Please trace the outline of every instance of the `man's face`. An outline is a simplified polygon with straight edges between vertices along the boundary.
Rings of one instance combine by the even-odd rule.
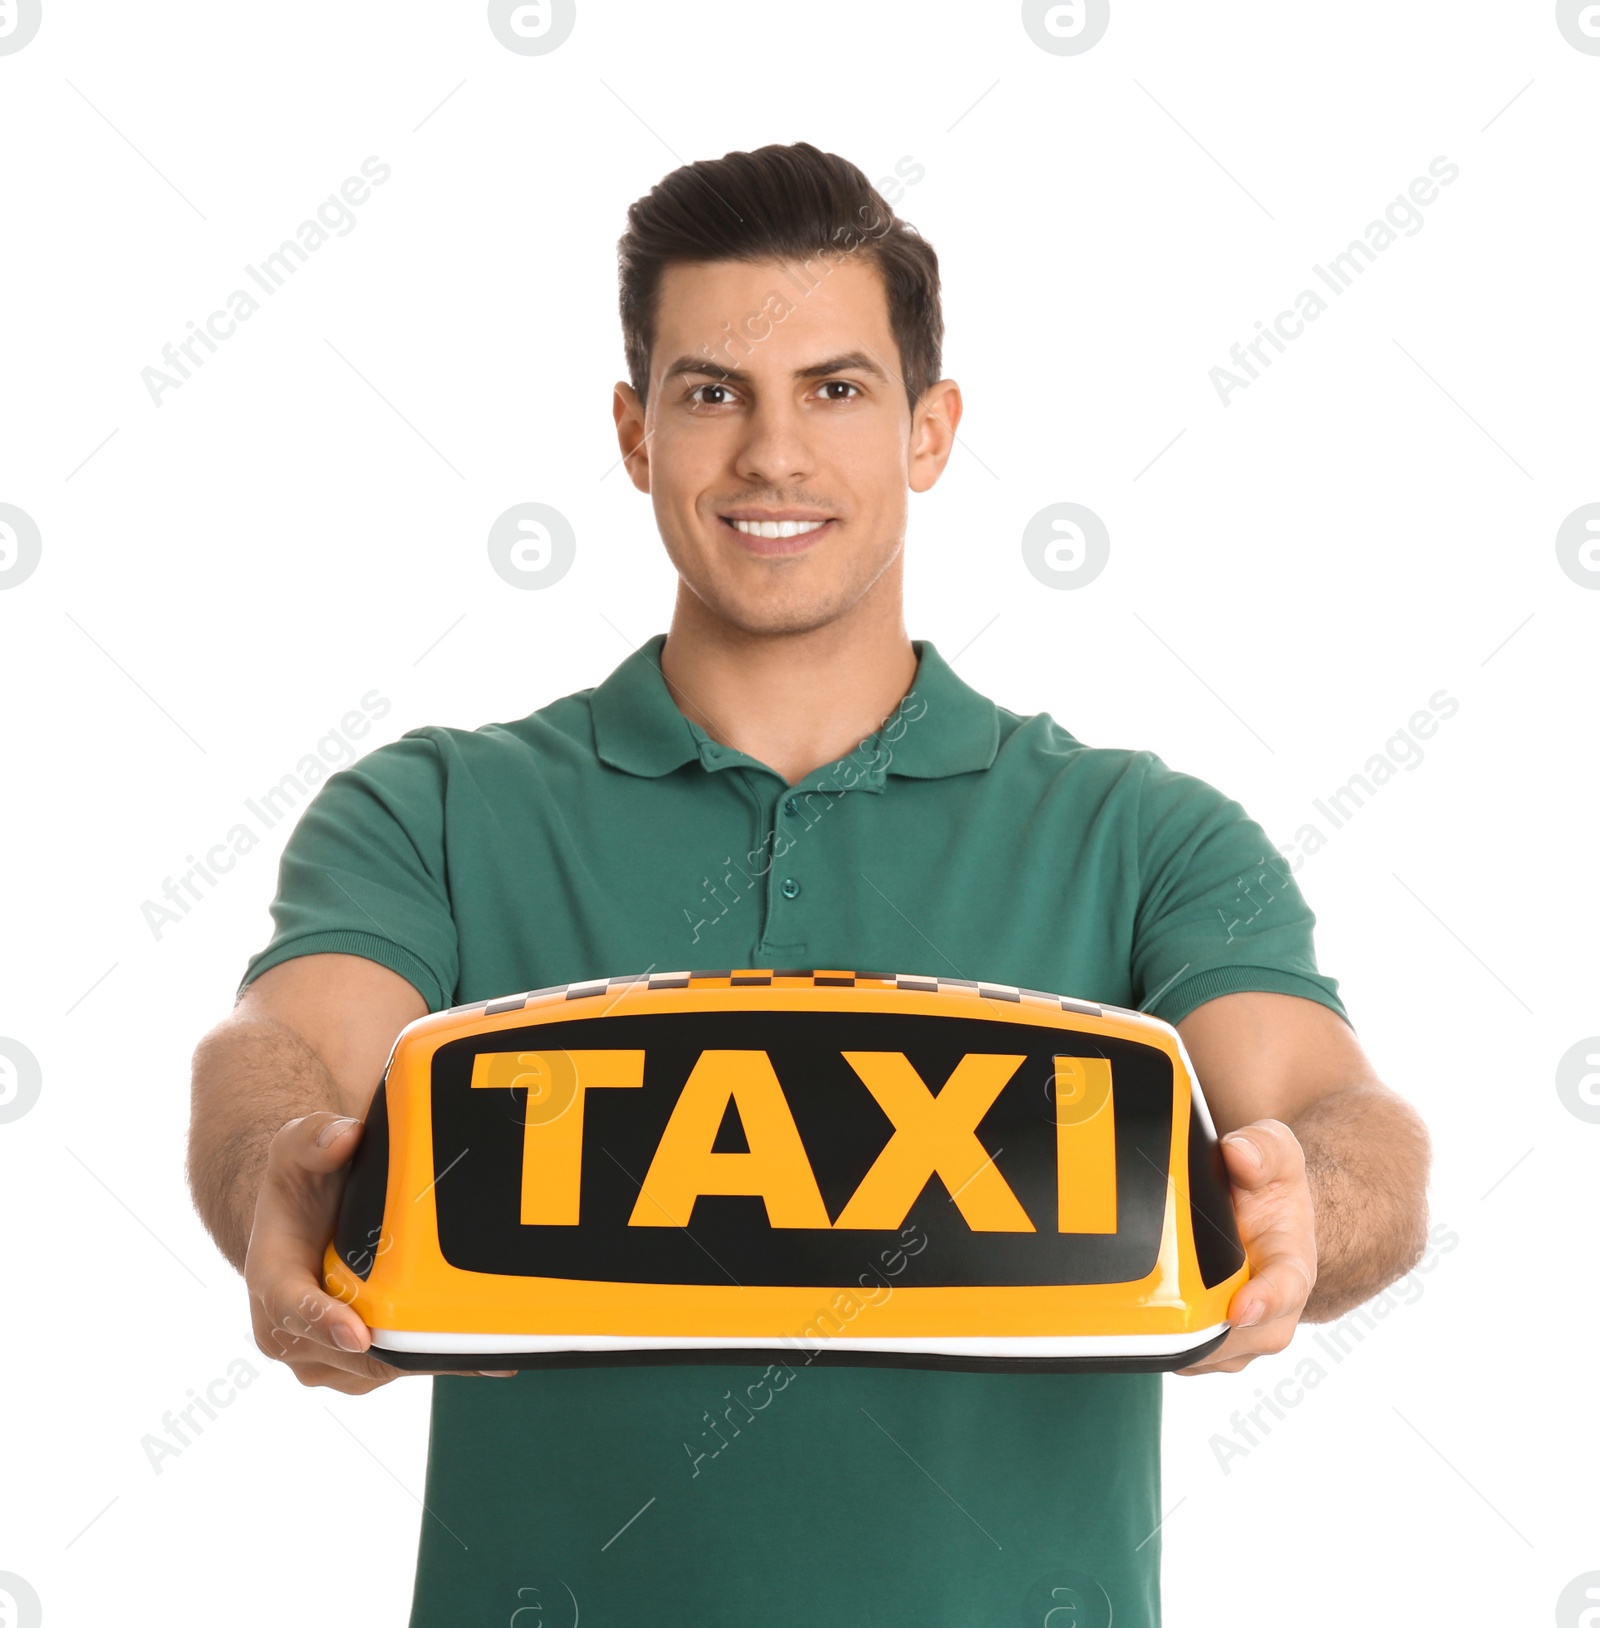
[[[661,283],[647,415],[641,419],[633,390],[619,384],[615,411],[625,450],[644,443],[628,465],[636,485],[651,494],[660,535],[682,580],[715,616],[750,634],[797,633],[828,624],[851,610],[897,558],[905,536],[908,490],[930,487],[949,454],[949,439],[938,422],[924,429],[930,407],[954,429],[951,392],[932,391],[913,424],[881,277],[865,257],[853,255],[798,264],[721,262],[669,266]]]

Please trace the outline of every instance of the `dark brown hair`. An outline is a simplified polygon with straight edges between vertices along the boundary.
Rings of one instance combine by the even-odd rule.
[[[899,219],[857,165],[801,142],[727,153],[721,159],[696,161],[668,174],[627,210],[627,227],[618,244],[620,310],[629,379],[642,404],[646,402],[661,274],[670,264],[773,260],[800,262],[855,253],[867,256],[882,278],[908,400],[913,414],[924,391],[940,378],[943,327],[936,253],[914,228]]]

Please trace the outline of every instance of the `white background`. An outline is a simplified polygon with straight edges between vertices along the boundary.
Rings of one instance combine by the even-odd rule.
[[[1231,793],[1283,844],[1441,688],[1460,710],[1295,874],[1318,916],[1317,947],[1383,1077],[1421,1109],[1436,1139],[1432,1215],[1458,1242],[1343,1362],[1318,1350],[1312,1329],[1239,1375],[1165,1380],[1164,1602],[1172,1625],[1549,1620],[1571,1579],[1599,1567],[1593,1217],[1600,1134],[1557,1097],[1557,1061],[1600,1027],[1594,942],[1595,646],[1600,600],[1557,566],[1561,520],[1597,499],[1594,200],[1600,61],[1562,38],[1550,4],[1129,5],[1085,54],[1045,53],[1009,6],[582,4],[570,39],[543,57],[503,48],[477,5],[369,7],[47,4],[38,37],[0,62],[0,496],[39,525],[42,563],[0,600],[3,749],[0,1030],[39,1058],[41,1099],[0,1131],[0,1570],[27,1578],[52,1622],[403,1622],[425,1464],[426,1380],[355,1399],[303,1388],[253,1347],[241,1285],[193,1214],[183,1177],[189,1055],[265,939],[282,824],[159,939],[140,910],[375,688],[393,705],[361,750],[423,722],[477,727],[595,682],[668,619],[674,582],[644,499],[616,467],[609,392],[623,373],[613,257],[626,206],[680,161],[805,138],[884,178],[906,157],[926,172],[896,203],[941,254],[950,374],[968,409],[946,477],[912,505],[907,622],[1002,706],[1049,713],[1088,744],[1146,747]],[[572,571],[546,592],[518,592],[488,567],[489,523],[524,500],[560,508],[579,539]],[[1058,592],[1027,573],[1019,545],[1028,518],[1061,500],[1089,505],[1110,528],[1111,562],[1093,584]],[[373,154],[393,175],[270,300],[244,277]],[[1442,154],[1461,174],[1340,298],[1313,277]],[[241,286],[263,307],[157,407],[140,373]],[[1309,286],[1330,308],[1225,407],[1207,374]],[[260,1376],[158,1476],[140,1441],[242,1356]],[[1310,1355],[1329,1372],[1223,1472],[1214,1438]]]

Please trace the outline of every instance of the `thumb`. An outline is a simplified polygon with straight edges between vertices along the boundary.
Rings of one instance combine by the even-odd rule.
[[[1248,1190],[1263,1187],[1283,1174],[1287,1150],[1282,1145],[1285,1137],[1292,1138],[1292,1133],[1279,1121],[1263,1119],[1221,1138],[1230,1179],[1235,1186]]]
[[[324,1110],[289,1121],[280,1128],[269,1143],[267,1167],[257,1191],[255,1227],[292,1240],[319,1254],[331,1233],[343,1184],[336,1174],[349,1163],[364,1129],[361,1121]]]
[[[364,1129],[363,1120],[329,1110],[320,1110],[286,1122],[273,1139],[271,1151],[279,1154],[281,1167],[317,1174],[328,1174],[347,1164],[353,1155]]]

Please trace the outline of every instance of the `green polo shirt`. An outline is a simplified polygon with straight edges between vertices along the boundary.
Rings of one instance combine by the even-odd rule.
[[[328,779],[304,811],[282,857],[271,942],[247,964],[244,981],[291,957],[330,950],[370,957],[407,978],[433,1010],[524,990],[632,972],[805,966],[930,974],[1018,985],[1146,1010],[1170,1022],[1227,991],[1264,990],[1302,996],[1347,1014],[1313,955],[1313,915],[1271,841],[1238,803],[1145,750],[1087,747],[1048,716],[1006,711],[965,684],[925,640],[912,689],[872,738],[792,785],[754,758],[716,742],[677,709],[660,674],[658,633],[603,680],[511,723],[414,729]],[[1161,1375],[1018,1374],[810,1365],[798,1351],[792,1368],[710,1364],[524,1370],[514,1379],[435,1377],[412,1628],[586,1623],[591,1628],[885,1628],[1037,1628],[1045,1622],[1159,1628]]]

